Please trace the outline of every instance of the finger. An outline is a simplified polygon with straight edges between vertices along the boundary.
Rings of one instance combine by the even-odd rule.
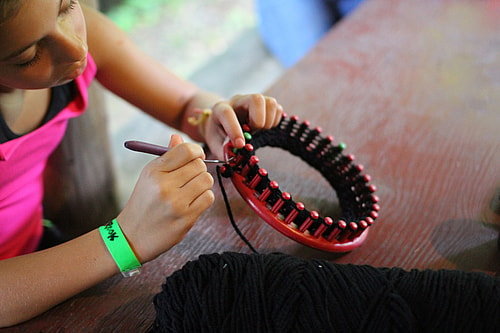
[[[281,118],[281,113],[279,107],[279,105],[276,99],[271,97],[265,97],[266,105],[265,114],[266,118],[265,119],[263,128],[269,129],[277,125],[276,121],[276,117],[278,114]]]
[[[167,173],[164,178],[169,187],[174,188],[183,188],[193,180],[201,174],[206,173],[207,169],[206,164],[200,159],[196,159],[183,166],[182,167]]]
[[[193,211],[197,211],[201,213],[205,211],[207,209],[213,204],[215,200],[215,196],[212,190],[206,190],[197,197],[191,202],[190,207]]]
[[[242,130],[237,116],[230,104],[224,102],[220,102],[215,105],[212,112],[213,120],[220,125],[225,133],[230,139],[232,144],[237,148],[242,148],[245,143]]]
[[[282,119],[284,111],[283,112],[283,107],[282,105],[278,103],[277,105],[276,112],[274,115],[274,119],[273,121],[274,125],[271,127],[274,127],[278,125]]]
[[[238,114],[243,110],[247,112],[247,119],[249,126],[253,129],[259,129],[264,127],[266,123],[266,100],[264,96],[260,94],[253,94],[249,95],[239,96],[231,100],[234,109]]]
[[[171,172],[179,168],[196,159],[205,159],[205,155],[202,148],[198,145],[193,143],[178,143],[166,153],[156,159],[152,161],[157,168],[162,172]]]
[[[210,195],[208,197],[203,195],[207,192],[212,192],[213,182],[213,177],[207,172],[205,172],[200,174],[182,187],[170,192],[176,194],[167,201],[169,201],[173,211],[175,211],[177,216],[195,216],[195,218],[201,214],[203,210],[209,207],[214,202]],[[200,198],[209,199],[209,201],[204,203],[200,202]]]
[[[170,139],[170,143],[169,143],[168,147],[171,148],[179,144],[184,142],[182,138],[179,134],[172,134]]]
[[[212,176],[207,172],[203,172],[198,175],[190,181],[181,189],[190,195],[187,201],[192,209],[194,205],[200,209],[200,207],[204,207],[208,208],[213,202],[212,200],[204,204],[198,202],[202,196],[205,199],[204,194],[207,192],[212,192],[214,181]]]

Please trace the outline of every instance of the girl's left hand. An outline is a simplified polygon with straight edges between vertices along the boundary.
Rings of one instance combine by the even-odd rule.
[[[282,116],[283,110],[282,106],[274,98],[258,94],[251,94],[249,95],[237,95],[233,97],[228,101],[222,101],[215,104],[212,108],[212,112],[203,125],[203,129],[205,140],[211,152],[219,159],[223,159],[223,144],[228,136],[232,143],[237,148],[241,148],[246,144],[240,124],[247,123],[253,131],[260,129],[268,129],[276,126],[279,122]]]

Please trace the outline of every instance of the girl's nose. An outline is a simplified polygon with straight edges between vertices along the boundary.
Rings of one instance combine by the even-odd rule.
[[[63,25],[59,27],[58,31],[54,34],[53,39],[56,45],[56,51],[55,58],[58,62],[65,63],[71,63],[79,61],[83,59],[87,54],[87,46],[85,41],[73,30]]]

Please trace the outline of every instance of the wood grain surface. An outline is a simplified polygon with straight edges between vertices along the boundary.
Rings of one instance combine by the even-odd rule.
[[[346,153],[352,153],[372,177],[380,200],[380,214],[363,245],[348,254],[326,253],[303,246],[283,236],[257,217],[233,188],[229,180],[224,181],[236,221],[244,234],[261,253],[278,251],[307,258],[322,258],[335,262],[409,268],[454,269],[500,274],[500,253],[497,248],[500,218],[497,213],[500,182],[500,56],[500,1],[390,1],[368,1],[331,31],[306,58],[288,71],[266,92],[278,99],[288,113],[310,121],[312,126],[321,126],[325,135],[330,134],[347,145]],[[140,276],[128,280],[117,276],[79,295],[44,314],[8,331],[17,332],[140,332],[147,330],[155,315],[152,300],[167,276],[201,254],[228,251],[251,253],[231,227],[220,192],[216,187],[217,200],[180,244],[154,261],[146,264]],[[281,187],[325,213],[338,214],[336,194],[315,171],[283,150],[264,148],[257,153],[272,179],[278,180]]]

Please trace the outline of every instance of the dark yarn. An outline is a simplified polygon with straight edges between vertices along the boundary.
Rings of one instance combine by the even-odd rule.
[[[221,170],[220,166],[217,166],[216,171],[217,176],[219,185],[224,201],[227,213],[228,213],[228,217],[230,221],[233,228],[240,238],[240,239],[244,241],[251,250],[254,253],[258,253],[258,252],[253,246],[250,242],[243,234],[237,225],[235,221],[229,201],[224,187],[221,175]]]
[[[225,253],[200,256],[198,260],[190,262],[167,278],[161,292],[154,297],[157,316],[151,332],[314,332],[500,332],[500,279],[485,274],[446,270],[414,270],[408,271],[398,268],[379,268],[363,265],[341,265],[322,260],[306,260],[284,254],[252,254]]]

